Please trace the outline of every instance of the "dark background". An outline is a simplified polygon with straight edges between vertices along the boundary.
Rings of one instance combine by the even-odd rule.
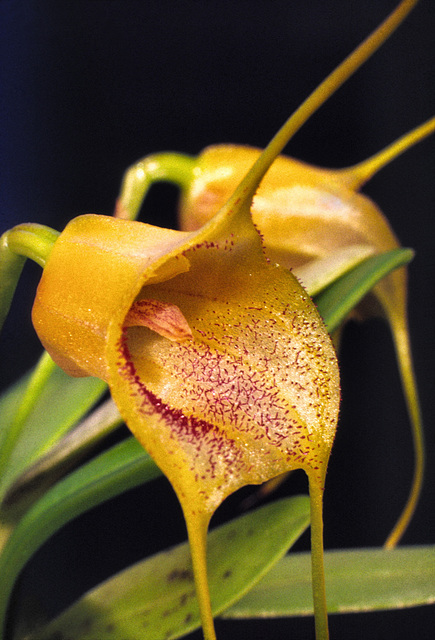
[[[1,231],[23,221],[36,221],[61,229],[72,216],[87,212],[111,214],[124,169],[140,157],[156,151],[173,150],[195,154],[212,142],[235,142],[264,146],[289,114],[338,62],[382,20],[396,3],[382,0],[333,0],[275,1],[137,0],[24,2],[0,0],[1,50],[1,124],[0,211]],[[343,401],[342,416],[329,471],[325,501],[325,544],[327,548],[381,545],[404,503],[412,471],[412,452],[407,419],[388,329],[380,320],[348,326],[342,350]],[[312,119],[288,146],[287,153],[314,164],[333,167],[347,166],[367,157],[434,113],[435,11],[432,1],[423,0],[397,33]],[[139,489],[100,508],[62,530],[37,556],[25,571],[22,589],[33,589],[53,614],[92,585],[135,560],[185,538],[181,512],[164,480],[153,483],[153,493]],[[434,209],[435,142],[430,138],[398,159],[364,188],[381,206],[403,244],[418,251],[410,270],[410,317],[416,368],[427,432],[428,463],[425,491],[404,544],[435,543],[434,493],[434,360],[433,320],[435,308]],[[5,386],[36,361],[40,348],[31,328],[29,311],[39,268],[28,264],[0,344],[1,386]],[[434,608],[422,608],[411,611],[331,617],[332,638],[433,638]],[[292,620],[248,623],[218,623],[219,640],[244,638],[313,637],[312,620]],[[174,225],[176,191],[161,187],[154,189],[141,218],[156,224]],[[304,474],[296,474],[280,493],[306,490]],[[217,515],[216,522],[238,508],[238,495]],[[171,508],[162,513],[163,499]],[[307,536],[298,547],[307,549]]]

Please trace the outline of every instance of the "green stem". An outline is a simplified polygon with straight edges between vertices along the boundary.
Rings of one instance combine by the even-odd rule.
[[[185,517],[192,560],[196,591],[199,607],[202,626],[204,636],[204,640],[216,640],[207,574],[207,556],[206,552],[207,542],[207,532],[210,519],[210,515],[206,513],[185,513]]]
[[[162,152],[143,158],[128,169],[125,173],[116,207],[115,216],[130,219],[137,219],[140,209],[147,192],[152,184],[159,181],[173,182],[181,188],[186,188],[192,179],[192,173],[197,161],[192,157],[183,154],[170,152]]]
[[[25,223],[17,226],[6,232],[2,237],[2,241],[11,252],[30,258],[36,262],[42,267],[44,267],[48,258],[54,243],[60,234],[49,227],[35,223]]]
[[[323,534],[323,482],[318,474],[308,473],[309,481],[311,524],[311,549],[312,581],[313,601],[315,622],[316,640],[328,640],[329,636],[324,569]]]
[[[36,223],[26,223],[17,226],[6,232],[1,236],[0,243],[0,329],[6,317],[26,258],[31,258],[43,268],[59,233],[50,228]],[[41,389],[55,366],[47,354],[41,360],[32,378],[13,422],[3,440],[0,452],[0,474],[8,462],[13,449],[19,437],[25,422]]]
[[[27,223],[19,225],[4,233],[0,239],[0,331],[8,314],[14,293],[25,262],[25,258],[30,258],[43,267],[59,234],[50,228],[36,223]]]
[[[25,258],[10,251],[5,240],[5,236],[2,235],[0,247],[0,330],[1,330],[8,314],[12,301],[13,296],[25,263]]]

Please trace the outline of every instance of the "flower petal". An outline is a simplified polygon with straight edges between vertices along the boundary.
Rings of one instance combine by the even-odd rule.
[[[179,308],[175,304],[165,303],[157,300],[141,299],[133,304],[126,317],[124,323],[124,327],[135,326],[144,326],[149,328],[164,337],[170,340],[179,341],[185,340],[192,337],[192,332],[187,322]]]
[[[185,342],[168,340],[144,327],[126,327],[121,317],[113,321],[109,330],[107,357],[111,373],[109,381],[113,396],[131,429],[169,478],[183,503],[212,512],[229,493],[246,484],[259,483],[292,468],[321,469],[326,466],[336,427],[339,398],[338,370],[334,351],[322,322],[310,299],[294,277],[284,269],[270,265],[255,252],[240,254],[237,238],[223,245],[204,242],[184,252],[191,266],[189,271],[159,284],[145,284],[138,298],[159,300],[164,304],[176,304],[192,331],[192,339]]]

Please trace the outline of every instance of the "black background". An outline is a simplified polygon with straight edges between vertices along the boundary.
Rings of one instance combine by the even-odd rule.
[[[111,214],[124,169],[140,157],[156,151],[172,150],[195,154],[212,142],[234,142],[264,146],[289,114],[338,62],[382,20],[395,3],[383,0],[223,1],[119,0],[20,2],[0,0],[1,42],[1,166],[0,211],[1,231],[23,221],[36,221],[60,229],[75,215],[90,212]],[[388,328],[379,320],[360,326],[350,324],[345,335],[342,354],[343,398],[341,421],[329,469],[325,502],[325,547],[380,546],[392,526],[406,496],[412,470],[411,440]],[[435,101],[434,64],[435,9],[432,1],[423,0],[397,33],[305,126],[286,149],[289,154],[317,165],[336,167],[347,166],[367,157],[433,114]],[[184,538],[182,516],[175,499],[163,480],[152,484],[152,496],[141,488],[86,515],[64,529],[41,550],[25,571],[22,588],[37,592],[50,613],[55,613],[92,585],[135,560]],[[403,244],[418,251],[410,270],[410,316],[416,367],[427,431],[428,465],[425,490],[417,513],[404,539],[404,544],[434,543],[434,372],[435,350],[433,336],[435,263],[434,254],[435,153],[432,138],[397,159],[364,188],[381,206]],[[40,348],[31,328],[29,310],[39,268],[28,264],[0,344],[1,386],[6,385],[36,361]],[[432,638],[435,615],[430,607],[411,611],[331,617],[332,638]],[[218,623],[218,638],[312,638],[311,620]],[[155,187],[141,218],[162,225],[175,225],[175,190]],[[304,474],[296,474],[280,493],[306,490]],[[238,507],[237,495],[217,515],[216,522]],[[307,548],[307,536],[298,547]],[[170,506],[162,513],[162,500]]]

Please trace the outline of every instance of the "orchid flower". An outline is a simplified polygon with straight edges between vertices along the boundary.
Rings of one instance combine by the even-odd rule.
[[[357,190],[391,159],[435,130],[435,117],[404,136],[375,156],[353,167],[342,170],[330,170],[314,167],[285,156],[277,158],[254,198],[252,208],[253,219],[264,239],[266,253],[269,258],[291,269],[303,283],[317,282],[310,289],[311,295],[315,295],[328,274],[324,266],[328,258],[338,266],[343,256],[348,267],[353,266],[352,255],[356,260],[397,248],[400,244],[385,216],[371,199]],[[388,548],[395,546],[404,532],[415,508],[422,485],[424,451],[421,413],[413,368],[407,316],[407,268],[403,267],[392,272],[376,285],[369,296],[362,301],[350,316],[362,319],[381,314],[386,317],[391,328],[413,432],[415,452],[415,467],[414,478],[408,501],[401,516],[386,542]],[[202,225],[228,195],[240,175],[244,175],[261,152],[253,148],[234,145],[219,145],[207,148],[198,158],[189,188],[184,191],[180,208],[180,227],[189,231]]]
[[[334,350],[326,329],[309,296],[289,270],[270,264],[264,255],[262,243],[250,216],[250,203],[258,183],[275,154],[273,143],[241,186],[210,223],[195,233],[156,228],[139,222],[94,215],[81,216],[71,221],[51,246],[33,306],[33,323],[42,343],[57,364],[73,376],[92,375],[106,380],[125,422],[168,477],[178,495],[186,520],[205,637],[215,638],[206,577],[206,533],[211,516],[227,495],[244,485],[260,483],[293,468],[303,468],[309,476],[312,512],[314,596],[319,637],[327,637],[326,608],[322,577],[322,497],[326,468],[337,424],[339,400],[339,374]],[[5,236],[11,246],[18,230]],[[282,145],[283,133],[276,138]]]
[[[186,521],[205,639],[215,638],[206,573],[206,535],[211,516],[227,496],[244,485],[261,483],[292,469],[302,468],[308,474],[311,502],[312,557],[316,631],[319,639],[328,637],[323,567],[322,498],[327,464],[337,425],[340,392],[337,360],[328,332],[310,297],[289,270],[271,263],[265,256],[262,242],[249,213],[253,196],[268,168],[295,129],[291,117],[264,151],[251,171],[212,220],[198,231],[189,232],[169,230],[134,221],[95,215],[81,216],[71,221],[58,237],[38,228],[34,232],[52,240],[41,249],[47,255],[38,261],[44,266],[32,313],[34,327],[48,353],[68,374],[97,376],[106,381],[126,423],[171,482],[180,500]],[[33,230],[19,226],[3,235],[3,246],[18,254],[30,255],[21,236]]]
[[[369,256],[391,250],[400,246],[391,226],[377,205],[359,190],[372,176],[401,153],[435,131],[435,118],[432,118],[367,160],[347,169],[331,170],[312,166],[289,157],[279,156],[262,182],[253,200],[251,211],[254,222],[263,237],[266,255],[271,260],[291,269],[306,287],[311,295],[315,295],[333,279]],[[200,228],[220,209],[259,156],[261,150],[241,145],[225,144],[208,147],[196,158],[175,154],[156,154],[140,161],[127,172],[117,207],[117,216],[134,217],[139,209],[147,188],[151,182],[163,179],[179,184],[182,192],[179,216],[180,228],[189,231]],[[387,549],[395,546],[403,534],[414,512],[422,486],[424,466],[423,427],[416,383],[413,368],[407,316],[407,274],[405,266],[386,276],[352,312],[351,317],[363,319],[380,314],[386,316],[391,328],[413,433],[415,456],[414,476],[408,499],[403,511],[386,542]],[[385,23],[373,35],[364,54],[367,58],[389,35],[415,2],[402,2]],[[344,62],[354,71],[364,60],[360,48]],[[300,108],[298,117],[306,119],[312,113],[310,97]],[[331,95],[322,83],[319,88],[320,104]],[[334,336],[338,343],[339,332]]]
[[[34,257],[22,235],[33,232],[44,241],[38,260],[44,268],[32,312],[33,325],[42,343],[55,362],[72,376],[96,376],[107,382],[124,421],[170,481],[180,501],[186,522],[205,640],[215,639],[206,568],[206,537],[211,516],[227,496],[246,484],[259,484],[294,469],[303,469],[308,476],[311,504],[312,577],[317,640],[328,638],[327,612],[323,566],[323,537],[322,504],[326,470],[337,426],[340,395],[338,366],[333,344],[310,296],[286,266],[272,262],[251,214],[254,197],[263,178],[294,132],[349,76],[381,44],[417,1],[405,0],[359,48],[332,73],[284,125],[215,214],[199,229],[176,231],[129,220],[128,206],[121,199],[117,217],[86,215],[73,219],[61,234],[24,225],[5,233],[2,240],[4,252]]]
[[[33,322],[40,339],[55,361],[71,375],[95,375],[107,381],[114,399],[129,428],[149,452],[173,485],[183,508],[191,545],[206,638],[214,637],[208,600],[205,566],[205,540],[210,517],[225,498],[243,485],[260,483],[290,469],[303,468],[309,476],[313,507],[313,522],[318,520],[326,468],[337,422],[339,398],[338,366],[329,336],[310,298],[288,270],[268,264],[247,207],[236,207],[231,211],[224,210],[207,227],[196,233],[178,232],[103,216],[83,216],[71,221],[55,243],[40,281],[33,309]]]

